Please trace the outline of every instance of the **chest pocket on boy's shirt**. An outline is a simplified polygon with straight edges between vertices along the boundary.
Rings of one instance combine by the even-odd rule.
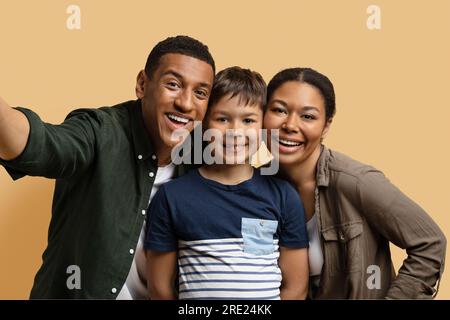
[[[273,238],[278,226],[278,221],[272,220],[256,219],[246,218],[242,218],[241,225],[241,231],[243,239],[244,245],[244,252],[257,255],[261,255],[272,254],[274,250]]]

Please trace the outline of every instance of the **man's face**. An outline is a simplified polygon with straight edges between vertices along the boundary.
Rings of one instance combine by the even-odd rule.
[[[142,101],[142,107],[145,124],[153,143],[157,149],[174,147],[179,141],[171,140],[172,131],[182,128],[192,132],[194,121],[202,121],[205,115],[214,77],[213,69],[208,63],[186,55],[169,53],[161,57],[159,65],[152,75],[147,76],[143,70],[139,73],[136,91],[137,95]]]

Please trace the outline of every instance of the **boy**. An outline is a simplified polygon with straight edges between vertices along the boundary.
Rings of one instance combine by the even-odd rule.
[[[263,108],[266,97],[266,85],[259,73],[233,66],[218,73],[211,94],[204,124],[207,130],[214,130],[213,152],[216,163],[193,170],[184,176],[162,186],[150,204],[146,239],[144,244],[148,258],[147,268],[149,297],[155,299],[304,299],[307,293],[308,281],[308,266],[307,253],[308,241],[302,202],[293,188],[287,182],[271,177],[263,176],[249,164],[254,141],[250,139],[251,133],[259,132],[262,128]],[[178,263],[178,288],[172,287],[177,274],[177,259]]]

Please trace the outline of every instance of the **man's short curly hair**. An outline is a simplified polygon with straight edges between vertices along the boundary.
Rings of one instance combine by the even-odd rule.
[[[173,53],[181,54],[201,60],[208,63],[212,68],[215,75],[215,63],[213,58],[209,51],[208,47],[199,41],[191,37],[179,35],[175,37],[170,37],[160,42],[153,48],[148,57],[145,67],[145,71],[148,77],[151,78],[155,70],[158,68],[161,57],[166,54]]]

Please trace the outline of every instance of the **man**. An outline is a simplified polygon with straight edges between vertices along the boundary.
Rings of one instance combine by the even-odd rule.
[[[206,46],[194,39],[184,36],[177,36],[158,43],[150,53],[144,70],[139,72],[136,85],[137,100],[98,109],[83,109],[72,111],[61,125],[53,125],[42,122],[37,114],[28,109],[20,108],[12,109],[0,98],[0,162],[15,180],[27,175],[40,176],[56,179],[51,221],[49,229],[48,246],[43,255],[43,263],[37,274],[31,293],[31,298],[62,298],[131,299],[146,298],[145,259],[141,241],[146,212],[151,197],[161,184],[182,173],[183,168],[171,164],[171,150],[180,141],[173,141],[171,136],[174,129],[182,128],[191,131],[195,121],[201,121],[205,114],[215,71],[215,63]],[[80,282],[74,285],[70,278],[73,272],[78,272]]]

